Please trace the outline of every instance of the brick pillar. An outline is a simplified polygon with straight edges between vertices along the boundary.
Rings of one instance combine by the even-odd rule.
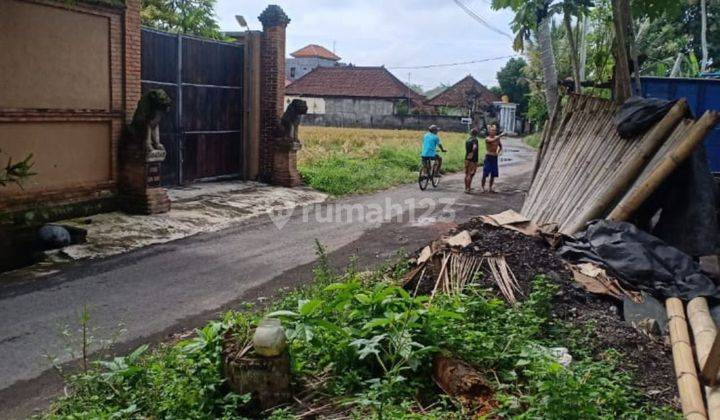
[[[125,0],[126,7],[124,18],[124,104],[125,120],[128,125],[131,121],[136,107],[141,95],[141,20],[140,16],[141,0]]]
[[[260,102],[261,110],[260,143],[260,181],[271,182],[275,171],[274,164],[275,142],[279,129],[279,122],[282,116],[284,108],[285,56],[286,28],[290,20],[281,8],[276,5],[270,5],[260,14],[259,19],[263,26],[263,32],[261,38],[261,98]]]
[[[160,186],[160,178],[161,160],[150,158],[144,148],[141,140],[133,137],[129,129],[125,129],[119,147],[120,166],[119,183],[121,208],[126,212],[138,214],[150,214],[163,213],[170,210],[170,200],[165,189]],[[126,0],[123,30],[124,66],[124,95],[123,106],[125,123],[129,125],[132,121],[135,110],[141,98],[141,20],[140,16],[141,0]]]

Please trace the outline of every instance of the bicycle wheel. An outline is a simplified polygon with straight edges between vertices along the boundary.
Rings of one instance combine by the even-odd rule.
[[[424,165],[421,165],[420,168],[419,173],[418,182],[420,189],[424,191],[427,188],[428,184],[429,178],[425,173],[425,169]]]
[[[433,175],[431,179],[433,187],[435,188],[438,186],[440,178],[437,163],[434,163],[432,171]]]

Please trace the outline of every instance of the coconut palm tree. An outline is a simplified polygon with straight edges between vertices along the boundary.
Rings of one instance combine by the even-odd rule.
[[[562,13],[564,26],[567,34],[572,68],[575,92],[581,92],[581,79],[580,49],[572,25],[572,19],[576,18],[578,23],[577,26],[577,31],[581,31],[581,18],[588,13],[589,8],[592,4],[590,0],[565,0],[560,3],[550,7],[551,14],[556,13]]]
[[[551,114],[558,102],[559,97],[557,72],[550,29],[550,21],[551,17],[550,8],[552,0],[530,0],[526,1],[506,0],[492,0],[492,6],[495,10],[508,8],[516,12],[511,26],[516,36],[512,47],[518,51],[524,50],[525,41],[534,33],[537,40],[543,76],[543,83],[548,111]]]

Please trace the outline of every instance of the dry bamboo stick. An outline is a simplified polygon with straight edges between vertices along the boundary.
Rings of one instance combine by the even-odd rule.
[[[555,166],[558,155],[557,151],[561,149],[564,143],[562,138],[558,135],[554,135],[553,140],[549,145],[549,149],[543,157],[538,173],[533,182],[526,201],[527,205],[523,209],[523,214],[532,214],[539,197],[540,192],[544,190],[548,181],[550,180],[549,174]],[[558,127],[555,132],[559,134],[565,132],[565,127],[569,120],[572,114],[573,102],[572,97],[570,102],[564,111]]]
[[[540,221],[553,221],[562,223],[571,212],[577,195],[587,193],[593,179],[598,178],[604,167],[602,159],[605,158],[610,161],[617,160],[618,149],[624,146],[619,141],[619,136],[605,138],[601,141],[597,141],[598,133],[602,132],[611,123],[612,113],[608,112],[609,108],[600,102],[594,101],[595,105],[577,117],[578,125],[567,127],[565,135],[571,137],[572,147],[565,147],[565,157],[555,169],[562,174],[562,178],[550,191],[547,195],[553,198]],[[610,153],[608,147],[612,148]]]
[[[686,419],[707,419],[707,414],[705,408],[695,365],[682,301],[677,298],[671,298],[666,301],[666,308],[668,317],[670,337],[674,364],[683,413]]]
[[[688,319],[692,329],[698,363],[701,369],[707,364],[709,354],[717,336],[717,328],[709,310],[705,297],[699,297],[690,301],[687,306],[687,311]],[[712,386],[705,386],[705,393],[708,406],[708,417],[712,420],[720,420],[720,387]],[[713,378],[704,378],[710,385],[714,385],[717,373]]]
[[[431,293],[430,300],[431,302],[435,295],[439,285],[442,280],[443,276],[443,273],[446,267],[447,261],[447,257],[443,255],[443,259],[440,272],[438,276],[433,289]]]
[[[596,145],[592,142],[584,141],[587,135],[593,129],[586,124],[593,122],[588,115],[583,115],[577,118],[579,124],[575,127],[568,127],[566,130],[566,135],[577,133],[568,139],[567,146],[563,151],[562,157],[554,170],[557,175],[553,186],[548,190],[546,198],[552,197],[559,198],[573,191],[572,186],[573,183],[578,184],[583,182],[583,178],[587,175],[586,171],[579,171],[576,169],[582,165],[582,161],[587,155],[592,153],[591,148]],[[550,200],[546,205],[542,205],[543,209],[541,221],[560,221],[558,215],[562,206],[567,200]]]
[[[600,141],[600,137],[591,137],[583,140],[594,144],[595,146],[588,154],[587,158],[584,164],[587,175],[582,178],[582,184],[573,188],[573,195],[566,200],[561,215],[557,219],[561,227],[565,227],[579,207],[583,205],[592,195],[597,193],[595,189],[595,185],[601,185],[603,180],[611,179],[614,174],[613,170],[626,154],[629,142],[616,136],[609,139]],[[603,119],[603,125],[607,126],[612,123],[610,115],[607,115],[607,120]]]
[[[536,155],[536,159],[532,176],[531,181],[531,186],[534,181],[536,175],[540,167],[540,165],[543,159],[544,153],[548,148],[547,144],[552,137],[554,124],[556,123],[559,113],[559,109],[563,107],[558,104],[553,111],[550,119],[545,126],[541,135],[541,139],[538,151]]]
[[[671,152],[653,172],[644,183],[632,189],[634,190],[619,203],[608,217],[609,220],[620,221],[627,220],[680,164],[687,159],[704,138],[706,133],[717,123],[719,114],[715,111],[706,111],[704,115],[695,123],[687,138],[673,151]]]
[[[567,137],[566,146],[562,150],[558,161],[553,169],[553,182],[543,195],[537,220],[541,222],[561,222],[562,217],[559,209],[565,204],[568,193],[573,191],[572,184],[581,184],[586,175],[586,171],[579,170],[583,165],[583,160],[588,154],[592,154],[591,149],[596,146],[595,142],[584,141],[586,137],[592,130],[593,119],[585,114],[581,114],[574,120],[578,124],[567,126],[564,133]],[[573,133],[581,133],[574,136]],[[590,128],[586,125],[590,123]]]
[[[417,296],[417,293],[419,289],[419,287],[422,282],[426,268],[426,266],[423,266],[422,270],[418,278],[418,282],[417,283],[414,291],[413,296]]]
[[[593,201],[591,206],[584,210],[581,216],[565,229],[563,233],[572,234],[579,230],[590,220],[600,217],[607,207],[627,189],[637,177],[647,162],[651,160],[654,154],[662,144],[670,135],[687,111],[687,102],[682,98],[674,105],[661,121],[657,123],[651,131],[643,138],[642,143],[638,151],[629,161],[626,168],[613,181],[597,199]]]

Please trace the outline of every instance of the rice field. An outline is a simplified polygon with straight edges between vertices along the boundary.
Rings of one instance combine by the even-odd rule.
[[[300,173],[307,184],[316,189],[337,196],[355,193],[364,193],[386,188],[396,185],[416,181],[420,162],[420,153],[424,131],[300,126],[300,137],[303,147],[298,156],[298,165]],[[462,170],[464,158],[464,144],[468,135],[461,133],[441,133],[440,138],[448,153],[443,154],[443,168],[449,172]],[[481,141],[480,146],[485,147]]]

